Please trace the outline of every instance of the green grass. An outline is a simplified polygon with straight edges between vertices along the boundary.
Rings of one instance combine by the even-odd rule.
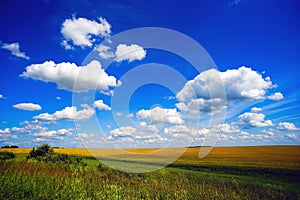
[[[215,150],[206,158],[201,160],[197,159],[197,149],[191,149],[175,162],[167,167],[150,173],[128,173],[106,168],[98,169],[99,161],[92,157],[88,156],[83,157],[83,162],[87,163],[87,167],[58,165],[54,163],[40,162],[31,159],[26,160],[27,153],[16,154],[17,158],[0,162],[0,199],[173,199],[295,199],[300,199],[300,179],[299,158],[294,156],[300,153],[295,151],[300,147],[289,149],[285,147],[283,152],[281,148],[266,148],[265,150],[261,147],[247,147],[247,153],[243,152],[244,148],[226,148]],[[105,162],[111,162],[117,165],[140,168],[149,167],[149,162],[132,160],[110,159],[106,158]],[[284,160],[289,163],[279,164]],[[243,155],[249,156],[244,159]],[[258,164],[253,164],[256,160]],[[264,151],[266,155],[262,155]]]
[[[254,178],[246,178],[221,174],[216,174],[183,169],[169,168],[154,172],[145,174],[131,174],[114,170],[109,170],[102,172],[98,172],[94,170],[88,170],[66,169],[59,166],[51,165],[23,159],[16,159],[0,163],[1,175],[0,182],[2,187],[0,189],[0,199],[295,199],[299,198],[299,194],[284,187],[280,187],[274,183],[264,183]]]

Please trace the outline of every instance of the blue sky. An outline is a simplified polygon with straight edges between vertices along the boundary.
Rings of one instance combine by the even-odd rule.
[[[22,147],[30,147],[43,143],[48,143],[54,146],[77,147],[87,146],[98,147],[151,147],[201,145],[300,145],[300,96],[299,87],[300,43],[299,39],[300,29],[299,3],[295,1],[265,1],[247,0],[233,1],[225,0],[203,1],[104,1],[85,1],[81,2],[44,0],[46,1],[5,1],[1,3],[0,62],[0,145],[18,145]],[[191,55],[192,60],[211,58],[215,66],[194,66],[185,58],[161,49],[149,48],[142,42],[130,43],[128,39],[119,35],[125,31],[144,27],[161,27],[176,31],[191,38],[205,49],[205,54],[194,55],[195,49],[187,48],[186,55]],[[185,41],[173,41],[171,36],[168,41],[170,45],[185,46]],[[133,41],[147,36],[133,35]],[[156,43],[162,45],[165,41],[158,37]],[[130,95],[126,93],[131,87],[136,89]]]

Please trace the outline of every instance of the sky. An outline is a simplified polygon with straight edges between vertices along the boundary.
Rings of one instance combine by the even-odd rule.
[[[129,0],[111,1],[30,0],[32,1],[2,1],[0,9],[0,71],[0,146],[15,145],[22,147],[31,147],[45,143],[59,147],[93,147],[102,148],[191,146],[195,145],[222,146],[267,145],[300,145],[300,78],[299,74],[300,58],[300,18],[298,1],[219,0],[205,1],[133,1]]]

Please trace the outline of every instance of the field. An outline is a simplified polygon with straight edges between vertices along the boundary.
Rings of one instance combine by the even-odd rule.
[[[164,151],[157,149],[129,149],[125,151],[108,149],[93,149],[89,152],[85,149],[71,149],[65,148],[53,149],[57,153],[64,153],[81,157],[88,166],[69,166],[24,159],[31,149],[0,149],[0,151],[11,151],[17,154],[17,158],[0,162],[1,185],[0,194],[0,199],[300,199],[300,146],[259,146],[257,147],[216,147],[203,159],[198,158],[200,148],[175,149],[168,149]],[[186,152],[173,163],[159,170],[147,173],[128,173],[108,168],[92,157],[91,153],[99,158],[103,162],[111,165],[118,169],[129,169],[136,172],[141,170],[149,169],[153,166],[165,166],[168,157],[172,156],[174,152],[182,151]]]

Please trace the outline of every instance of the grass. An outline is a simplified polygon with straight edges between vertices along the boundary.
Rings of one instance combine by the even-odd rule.
[[[92,157],[86,149],[55,149],[55,152],[83,156],[83,161],[89,165],[84,168],[73,167],[69,168],[48,163],[42,163],[24,158],[31,149],[0,149],[0,151],[15,151],[17,158],[0,162],[0,199],[300,199],[300,146],[266,146],[264,147],[218,147],[213,149],[208,156],[202,159],[198,159],[199,148],[188,148],[182,156],[166,168],[149,173],[126,173],[111,169],[98,170],[99,161]],[[170,149],[166,151],[160,151],[156,149],[129,149],[125,151],[107,150],[94,150],[101,159],[119,165],[131,167],[142,168],[150,162],[163,163],[168,153],[175,152],[179,149]],[[154,155],[151,159],[146,155]],[[124,155],[132,155],[127,157]]]

